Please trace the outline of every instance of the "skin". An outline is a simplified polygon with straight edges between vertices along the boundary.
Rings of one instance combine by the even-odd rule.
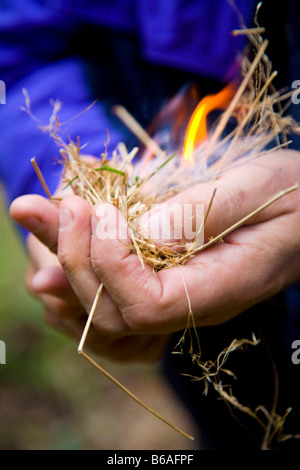
[[[130,252],[128,235],[127,240],[101,240],[96,236],[97,219],[97,206],[93,207],[77,196],[67,195],[59,205],[36,195],[21,196],[12,203],[10,213],[13,219],[31,232],[28,238],[28,246],[31,262],[26,281],[29,290],[43,301],[46,321],[52,326],[78,339],[81,335],[99,285],[103,281],[104,289],[93,319],[93,325],[88,337],[88,344],[97,352],[114,359],[152,361],[159,358],[171,333],[185,329],[187,322],[188,304],[183,279],[188,291],[196,325],[200,327],[222,324],[252,306],[272,296],[288,286],[300,280],[300,240],[298,235],[300,220],[300,191],[296,190],[275,202],[244,225],[226,237],[224,243],[214,245],[195,256],[182,268],[175,267],[154,274],[149,266],[142,268],[139,258]],[[218,180],[199,185],[169,200],[168,204],[204,203],[206,209],[214,189],[218,188],[205,228],[205,237],[217,235],[284,189],[300,181],[300,152],[285,150],[272,153],[223,173]],[[105,209],[113,214],[117,209],[108,204]]]

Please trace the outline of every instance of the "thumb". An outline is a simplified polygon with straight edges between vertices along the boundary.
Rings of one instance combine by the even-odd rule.
[[[245,164],[223,173],[219,179],[196,185],[169,199],[164,203],[151,208],[148,212],[141,217],[138,228],[142,234],[163,244],[180,240],[187,241],[193,240],[198,232],[198,243],[202,243],[210,237],[216,236],[246,216],[266,202],[278,192],[286,187],[281,178],[276,177],[277,167],[269,156],[270,161],[264,161]],[[265,221],[279,214],[283,209],[283,203],[277,202],[249,220],[247,225]]]

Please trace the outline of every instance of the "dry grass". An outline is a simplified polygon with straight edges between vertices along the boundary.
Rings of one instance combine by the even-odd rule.
[[[132,252],[138,255],[142,264],[146,263],[152,266],[154,272],[176,266],[183,266],[191,257],[222,239],[229,233],[279,198],[296,189],[298,185],[285,189],[242,220],[202,246],[198,247],[198,238],[176,250],[171,244],[159,245],[139,232],[138,225],[141,216],[148,211],[153,203],[160,203],[194,184],[204,181],[216,179],[222,172],[279,148],[285,147],[289,144],[288,133],[299,133],[299,127],[291,117],[284,114],[285,106],[281,106],[290,99],[290,94],[276,91],[272,84],[276,75],[265,52],[268,44],[261,36],[262,29],[255,18],[257,28],[242,29],[233,33],[247,35],[252,52],[244,55],[241,68],[241,79],[229,105],[212,127],[206,140],[194,151],[194,166],[182,165],[180,152],[175,155],[167,155],[155,147],[155,169],[152,162],[148,167],[142,163],[135,165],[131,162],[138,152],[136,148],[128,152],[124,144],[120,144],[109,158],[107,147],[96,165],[82,157],[80,142],[64,142],[60,135],[61,126],[58,119],[60,104],[56,102],[49,124],[42,128],[48,131],[58,144],[64,168],[65,185],[72,188],[74,193],[87,200],[92,205],[101,202],[108,202],[118,208],[126,220],[132,241],[131,246]],[[283,439],[290,437],[282,434],[284,418],[277,415],[275,409],[270,412],[259,406],[254,412],[238,402],[233,395],[227,393],[219,380],[220,371],[231,374],[224,366],[228,355],[247,344],[255,346],[258,342],[256,338],[250,339],[234,339],[227,349],[221,352],[216,361],[202,362],[199,342],[196,353],[191,341],[190,357],[202,374],[197,380],[201,380],[205,383],[204,392],[210,384],[226,402],[246,413],[258,421],[265,431],[265,437],[262,446],[267,449],[274,438]],[[93,308],[79,348],[80,353],[118,385],[123,387],[83,351],[84,342],[93,316]],[[129,127],[134,131],[138,128],[132,117],[128,118],[120,108],[114,110],[127,121]],[[187,333],[192,327],[197,335],[191,308],[188,314],[188,324],[181,341],[184,341]],[[122,389],[149,411],[155,413],[124,388]],[[146,139],[149,145],[153,145],[153,140],[142,132],[142,139]],[[32,116],[28,95],[26,101],[26,111]],[[263,411],[263,418],[258,417],[257,410]],[[202,230],[209,211],[209,207],[200,230]],[[229,125],[235,123],[233,130],[228,131]],[[97,292],[100,298],[102,284]],[[142,168],[144,176],[140,176],[139,172]]]

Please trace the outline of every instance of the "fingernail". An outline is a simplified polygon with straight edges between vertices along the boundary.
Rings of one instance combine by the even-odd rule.
[[[72,212],[68,209],[64,208],[61,208],[59,212],[59,222],[60,226],[59,227],[59,231],[63,231],[68,230],[72,227],[73,223],[73,216]]]

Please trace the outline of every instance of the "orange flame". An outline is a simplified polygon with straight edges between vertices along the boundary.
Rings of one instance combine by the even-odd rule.
[[[234,95],[235,89],[232,84],[227,84],[219,93],[212,95],[208,95],[203,98],[197,106],[192,115],[187,128],[183,150],[183,162],[193,163],[194,159],[193,155],[194,151],[207,136],[207,127],[206,120],[208,113],[215,109],[223,109],[228,106],[231,100]]]

